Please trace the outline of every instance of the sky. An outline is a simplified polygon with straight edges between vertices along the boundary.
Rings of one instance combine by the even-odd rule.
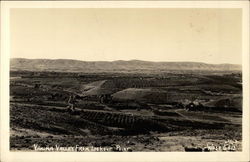
[[[33,59],[37,58],[56,59],[74,59],[86,61],[103,61],[126,60],[165,61],[186,61],[212,63],[216,64],[223,63],[241,64],[242,42],[241,9],[221,9],[163,8],[83,8],[73,9],[67,8],[61,9],[29,8],[31,9],[19,8],[15,8],[10,10],[11,58],[29,58]]]

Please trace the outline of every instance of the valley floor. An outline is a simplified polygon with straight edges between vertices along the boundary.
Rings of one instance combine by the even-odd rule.
[[[10,151],[131,151],[135,152],[142,151],[160,152],[167,151],[242,151],[242,99],[241,74],[225,73],[217,74],[204,74],[162,73],[149,75],[139,74],[87,74],[36,72],[12,72],[10,83]],[[75,112],[67,110],[69,96],[75,95]]]

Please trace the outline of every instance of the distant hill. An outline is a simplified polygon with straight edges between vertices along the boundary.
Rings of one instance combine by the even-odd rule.
[[[37,71],[46,71],[69,72],[141,72],[156,71],[185,70],[196,70],[205,71],[203,70],[212,71],[241,71],[241,65],[229,64],[210,64],[198,62],[155,62],[135,60],[125,61],[120,60],[118,61],[81,61],[77,60],[59,59],[33,59],[13,58],[10,62],[10,69],[16,71],[16,70]]]

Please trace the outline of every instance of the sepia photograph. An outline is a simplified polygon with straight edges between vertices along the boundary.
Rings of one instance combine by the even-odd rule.
[[[157,7],[148,5],[147,7],[106,6],[96,7],[69,7],[60,4],[59,7],[13,7],[8,10],[8,53],[5,57],[9,59],[8,64],[8,102],[8,135],[9,152],[97,152],[140,152],[210,152],[214,153],[235,152],[242,153],[244,142],[249,139],[243,139],[244,118],[249,121],[249,114],[242,115],[245,102],[249,102],[248,93],[245,97],[244,92],[249,93],[249,89],[244,89],[249,80],[244,80],[243,76],[249,76],[248,65],[245,49],[243,9],[238,7]],[[249,113],[248,109],[243,113]]]

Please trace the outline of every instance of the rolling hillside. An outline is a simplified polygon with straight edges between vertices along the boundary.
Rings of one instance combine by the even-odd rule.
[[[124,61],[121,60],[117,61],[84,61],[74,60],[58,59],[54,60],[50,59],[31,59],[15,58],[10,60],[10,69],[16,71],[16,70],[37,71],[47,71],[70,72],[137,72],[160,71],[183,70],[218,71],[241,71],[241,65],[227,64],[209,64],[197,62],[153,62],[136,60]]]

